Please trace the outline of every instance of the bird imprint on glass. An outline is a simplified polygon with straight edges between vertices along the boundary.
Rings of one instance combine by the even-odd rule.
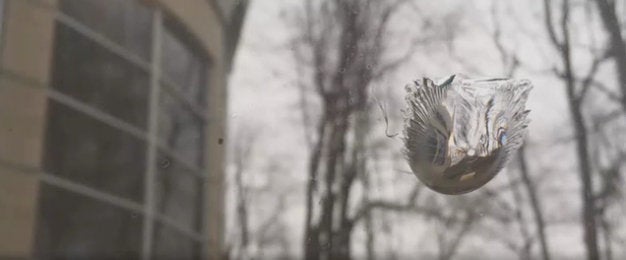
[[[406,158],[411,169],[418,179],[431,189],[444,194],[463,194],[480,188],[493,178],[504,166],[508,159],[522,144],[529,120],[525,104],[532,85],[529,80],[503,79],[471,79],[452,75],[439,85],[427,78],[414,81],[406,86],[406,100],[407,106],[404,110],[404,125],[403,138]]]

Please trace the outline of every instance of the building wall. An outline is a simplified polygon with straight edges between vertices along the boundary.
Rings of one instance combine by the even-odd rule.
[[[52,35],[53,15],[45,10],[32,7],[28,1],[9,1],[5,3],[4,27],[1,54],[2,75],[0,82],[0,232],[0,258],[6,256],[30,256],[32,247],[37,204],[37,195],[39,182],[36,171],[41,165],[46,102],[45,90],[39,86],[34,86],[20,79],[27,78],[44,84],[48,82]],[[55,1],[45,1],[51,5]]]
[[[38,192],[42,177],[42,162],[46,120],[46,112],[50,77],[56,7],[56,0],[5,0],[3,30],[0,34],[0,136],[0,235],[0,257],[31,257],[35,242]],[[206,184],[206,208],[205,235],[207,236],[206,255],[208,259],[217,259],[221,257],[223,242],[224,149],[226,110],[226,79],[223,58],[222,24],[214,7],[208,0],[138,0],[154,5],[175,18],[198,40],[210,57],[211,62],[207,95],[207,108],[209,121],[207,125],[206,156],[208,176]]]

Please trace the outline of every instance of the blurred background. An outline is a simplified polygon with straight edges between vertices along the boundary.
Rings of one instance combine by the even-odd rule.
[[[397,0],[0,0],[0,203],[0,258],[237,259],[622,259],[626,257],[626,207],[624,189],[626,165],[626,0],[445,0],[441,1]],[[440,195],[423,186],[411,172],[403,157],[401,140],[384,134],[401,132],[405,84],[421,77],[441,78],[460,73],[473,77],[509,77],[529,79],[534,85],[527,104],[531,119],[525,144],[510,160],[507,167],[487,185],[469,194],[454,196]],[[384,106],[389,121],[384,116],[378,104]]]
[[[626,257],[624,185],[626,141],[626,44],[626,2],[618,0],[446,1],[393,0],[387,1],[258,1],[250,1],[229,83],[229,136],[227,245],[236,259],[260,258],[353,259],[621,259]],[[385,137],[385,120],[377,104],[382,102],[389,117],[389,133],[396,133],[402,130],[401,110],[404,105],[404,84],[424,76],[442,78],[457,73],[478,77],[509,77],[530,79],[534,85],[527,106],[531,110],[529,132],[524,148],[495,179],[479,190],[460,196],[445,196],[428,190],[413,176],[403,158],[401,139]]]

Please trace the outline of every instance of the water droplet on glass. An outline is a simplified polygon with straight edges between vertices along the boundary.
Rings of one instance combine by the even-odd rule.
[[[170,160],[166,159],[164,159],[159,162],[159,166],[164,169],[169,168],[169,167],[171,164]]]

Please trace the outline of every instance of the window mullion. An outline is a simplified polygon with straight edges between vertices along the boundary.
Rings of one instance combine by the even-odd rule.
[[[157,170],[156,165],[158,150],[157,142],[158,140],[158,108],[159,104],[161,68],[160,67],[161,55],[162,15],[160,10],[155,10],[153,18],[152,55],[150,71],[151,75],[148,117],[148,131],[147,154],[145,180],[145,199],[146,217],[144,220],[142,246],[142,259],[151,259],[153,239],[154,225],[156,213],[155,188]]]
[[[202,243],[204,242],[204,238],[202,234],[196,231],[183,226],[178,222],[174,220],[166,215],[162,214],[161,214],[156,215],[156,216],[161,225],[173,230],[178,233],[192,240],[196,243]]]
[[[140,204],[128,199],[119,197],[90,187],[85,185],[68,180],[50,173],[40,173],[36,171],[42,182],[52,186],[58,187],[63,189],[95,200],[131,211],[135,213],[143,213],[143,209]]]
[[[164,84],[164,91],[166,91],[173,96],[176,100],[182,104],[192,112],[194,116],[201,118],[205,122],[211,121],[207,115],[208,114],[205,108],[195,102],[191,100],[183,94],[181,90],[181,86],[164,76],[162,80]]]
[[[188,161],[184,160],[182,156],[178,155],[177,153],[164,143],[160,139],[157,143],[157,147],[160,152],[164,155],[170,157],[173,162],[179,164],[187,170],[194,176],[200,179],[204,180],[208,177],[204,174],[203,175],[204,168],[188,162]]]
[[[58,11],[56,14],[58,21],[62,24],[76,31],[104,48],[136,66],[137,66],[143,70],[152,70],[150,64],[137,55],[110,39],[100,33],[94,31],[88,27],[82,24],[69,16]]]

